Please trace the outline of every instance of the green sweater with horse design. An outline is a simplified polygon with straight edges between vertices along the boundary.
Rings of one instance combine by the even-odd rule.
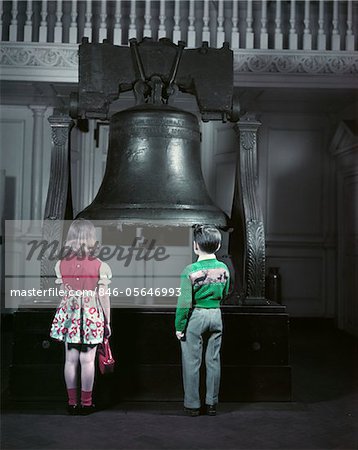
[[[184,331],[187,325],[190,311],[193,308],[218,308],[223,298],[228,294],[230,282],[230,275],[228,266],[214,257],[209,259],[204,259],[196,262],[185,267],[181,275],[181,285],[180,283],[181,292],[177,304],[175,322],[176,331]]]

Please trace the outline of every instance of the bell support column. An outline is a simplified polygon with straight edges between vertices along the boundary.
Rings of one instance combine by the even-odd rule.
[[[62,246],[63,223],[62,221],[66,219],[72,219],[72,208],[70,178],[70,154],[69,150],[70,136],[70,132],[74,122],[69,116],[57,114],[48,118],[51,128],[52,147],[51,152],[51,164],[48,190],[44,217],[43,232],[43,240],[50,244],[57,241]],[[53,286],[54,268],[55,260],[48,255],[54,250],[52,246],[45,252],[41,262],[41,285],[44,290]]]
[[[68,194],[70,191],[70,170],[69,141],[70,131],[74,122],[70,117],[62,115],[54,115],[48,118],[51,128],[52,145],[51,156],[51,162],[49,186],[47,196],[44,219],[56,220],[64,220],[68,214]]]
[[[231,245],[231,251],[234,259],[239,258],[239,262],[242,262],[242,282],[243,288],[240,294],[244,304],[267,304],[265,297],[265,240],[263,218],[258,192],[257,147],[257,133],[261,124],[254,115],[246,113],[237,123],[235,127],[239,142],[239,154],[236,171],[234,196],[232,216],[233,224],[239,229],[234,233]],[[245,237],[244,243],[240,243],[238,234]],[[234,248],[237,244],[238,248]]]

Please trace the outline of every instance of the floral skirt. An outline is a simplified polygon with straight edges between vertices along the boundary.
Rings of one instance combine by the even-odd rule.
[[[104,330],[104,315],[98,296],[89,297],[77,296],[69,296],[63,298],[59,306],[56,311],[51,327],[50,336],[57,340],[69,343],[80,344],[97,344],[103,342]]]

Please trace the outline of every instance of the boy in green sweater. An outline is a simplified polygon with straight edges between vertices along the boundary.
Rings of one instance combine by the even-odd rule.
[[[208,415],[215,415],[218,398],[220,378],[220,352],[222,333],[222,322],[220,306],[221,300],[228,294],[230,277],[228,268],[225,264],[217,260],[215,254],[221,246],[221,234],[214,226],[196,226],[194,230],[193,243],[194,251],[198,258],[196,262],[187,266],[181,274],[181,293],[178,299],[175,321],[176,335],[181,344],[184,393],[184,409],[191,416],[198,416],[200,412],[199,381],[200,368],[202,359],[203,333],[209,334],[205,357],[206,365],[206,411]]]

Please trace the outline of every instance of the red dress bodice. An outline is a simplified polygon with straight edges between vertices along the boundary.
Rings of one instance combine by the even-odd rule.
[[[101,264],[101,260],[85,257],[87,258],[74,258],[62,260],[60,264],[60,270],[63,282],[65,286],[70,286],[71,289],[76,290],[94,290],[97,285],[100,276],[99,272]]]

